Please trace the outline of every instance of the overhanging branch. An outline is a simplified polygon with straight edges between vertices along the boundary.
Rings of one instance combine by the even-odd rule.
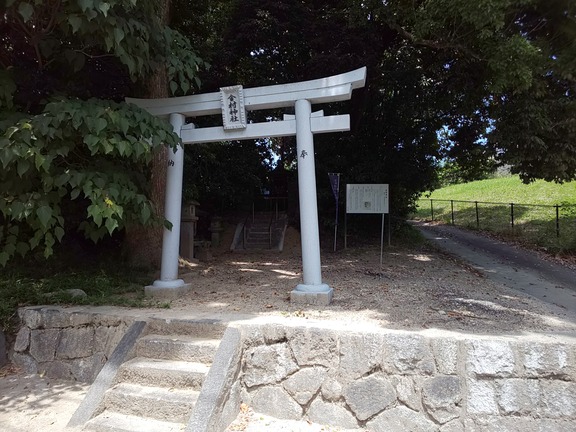
[[[463,53],[477,60],[481,60],[481,58],[475,53],[463,45],[462,44],[447,42],[441,42],[429,39],[421,39],[416,36],[397,24],[390,24],[390,26],[393,30],[397,31],[399,35],[408,40],[415,45],[425,46],[437,50],[449,50],[458,51]]]

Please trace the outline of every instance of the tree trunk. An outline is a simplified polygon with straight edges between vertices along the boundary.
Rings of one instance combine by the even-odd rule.
[[[132,226],[127,229],[124,244],[128,264],[133,266],[159,269],[161,261],[163,227],[141,226]],[[150,184],[150,197],[156,213],[161,219],[164,217],[165,197],[168,151],[167,147],[161,147],[155,154],[152,162]],[[149,77],[146,86],[148,98],[164,98],[169,97],[168,81],[166,67],[158,67],[153,75]],[[164,25],[169,23],[170,0],[164,0],[158,5],[159,11],[159,18]]]

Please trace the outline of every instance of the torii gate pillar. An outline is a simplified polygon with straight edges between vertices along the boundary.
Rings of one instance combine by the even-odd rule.
[[[302,99],[295,102],[296,137],[297,142],[299,199],[303,276],[303,283],[298,285],[291,293],[291,302],[298,303],[319,304],[326,305],[331,302],[334,290],[322,282],[317,203],[313,134],[311,128],[311,104],[309,100]]]
[[[183,280],[178,278],[181,213],[182,187],[184,160],[184,148],[179,146],[174,152],[170,149],[166,150],[168,154],[168,163],[166,176],[165,207],[165,217],[172,225],[171,230],[164,227],[163,236],[160,278],[151,285],[145,287],[145,295],[167,298],[176,298],[185,293],[191,288],[191,284],[186,284]],[[175,133],[180,137],[182,127],[185,122],[185,116],[177,113],[171,113],[169,119]]]

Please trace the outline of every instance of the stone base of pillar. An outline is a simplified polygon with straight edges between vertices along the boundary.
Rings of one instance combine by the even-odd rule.
[[[153,297],[159,299],[171,300],[179,298],[191,290],[193,284],[189,283],[185,283],[181,278],[173,281],[161,281],[159,280],[155,281],[153,285],[145,286],[145,295],[148,297]]]
[[[333,296],[333,289],[326,284],[314,285],[309,285],[299,284],[292,292],[291,290],[290,299],[291,303],[298,304],[305,304],[321,306],[326,306],[331,303]]]

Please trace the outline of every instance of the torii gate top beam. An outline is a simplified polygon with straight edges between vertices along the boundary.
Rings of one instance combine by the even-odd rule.
[[[325,78],[301,82],[243,89],[246,110],[257,110],[293,106],[296,100],[306,99],[315,104],[349,100],[353,90],[364,86],[366,77],[366,66],[350,72]],[[159,99],[146,99],[126,98],[127,102],[135,104],[156,116],[165,117],[173,113],[178,113],[188,117],[221,114],[221,96],[219,92],[205,94]]]

